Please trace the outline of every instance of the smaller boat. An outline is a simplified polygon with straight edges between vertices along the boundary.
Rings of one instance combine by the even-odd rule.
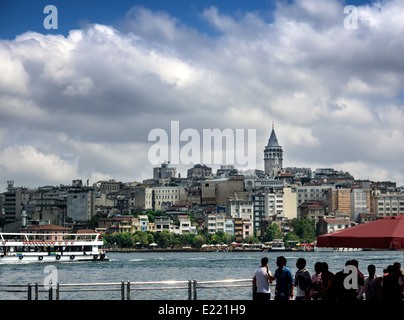
[[[285,251],[286,249],[283,241],[279,240],[274,240],[270,248],[271,251]]]
[[[89,261],[107,261],[106,250],[102,249],[103,245],[103,241],[99,233],[72,234],[50,234],[44,233],[40,234],[34,233],[0,233],[0,263],[39,262],[66,262]]]

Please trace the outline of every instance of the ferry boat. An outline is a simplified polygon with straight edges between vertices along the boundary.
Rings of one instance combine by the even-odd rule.
[[[99,261],[108,261],[105,250],[102,249],[103,241],[99,233],[70,234],[26,233],[0,233],[0,263],[55,262]]]
[[[271,246],[271,251],[285,251],[286,249],[283,241],[281,240],[274,240]]]

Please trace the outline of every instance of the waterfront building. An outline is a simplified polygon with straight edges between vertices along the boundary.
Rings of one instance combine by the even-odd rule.
[[[375,212],[377,216],[394,216],[404,214],[404,194],[397,192],[391,192],[393,193],[382,194],[378,194],[374,195],[373,200],[374,204]]]
[[[121,217],[101,218],[98,221],[98,226],[97,230],[102,230],[109,234],[115,234],[128,232],[133,233],[138,231],[138,219],[132,216],[119,216]]]
[[[317,235],[320,235],[330,233],[344,229],[350,227],[351,225],[349,218],[332,218],[320,217],[319,220],[316,225],[316,231]]]
[[[173,221],[167,216],[158,216],[156,217],[155,218],[155,231],[157,232],[161,232],[165,231],[172,232],[170,231],[174,228]]]
[[[225,227],[224,232],[229,235],[234,235],[234,220],[232,218],[226,217],[225,218]]]
[[[190,218],[188,215],[180,215],[179,217],[178,215],[179,227],[179,233],[182,234],[196,234],[197,232],[197,230],[195,226],[192,226]]]
[[[271,178],[276,177],[280,174],[283,166],[283,152],[282,148],[279,144],[274,128],[274,126],[272,123],[272,129],[270,137],[268,141],[267,145],[264,150],[264,174]]]
[[[147,215],[139,215],[138,218],[139,223],[139,227],[138,230],[141,231],[148,231],[148,226],[149,220]]]
[[[229,218],[223,213],[210,213],[212,214],[207,214],[205,217],[205,227],[209,233],[213,234],[217,232],[221,232],[230,234],[231,231],[229,230],[231,223],[229,222]]]
[[[244,239],[249,236],[253,236],[254,234],[253,229],[253,225],[250,219],[242,219],[242,238]]]

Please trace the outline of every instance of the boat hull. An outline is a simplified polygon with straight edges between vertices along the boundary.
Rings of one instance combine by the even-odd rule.
[[[52,262],[50,263],[63,262],[72,262],[95,261],[109,261],[108,257],[104,254],[98,254],[100,255],[94,254],[96,255],[30,255],[8,256],[0,257],[0,264],[15,263],[47,263]]]

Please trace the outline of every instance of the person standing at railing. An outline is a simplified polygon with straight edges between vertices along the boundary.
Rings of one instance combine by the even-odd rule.
[[[261,266],[254,271],[253,282],[254,293],[253,298],[255,300],[265,301],[269,301],[271,297],[270,285],[274,279],[269,269],[268,262],[269,261],[267,257],[263,257],[261,260]]]
[[[277,258],[277,263],[278,268],[275,272],[276,283],[275,292],[275,300],[292,300],[294,292],[294,283],[293,276],[290,270],[286,266],[287,261],[285,257],[281,256]]]
[[[312,281],[311,282],[311,277],[309,272],[306,268],[306,260],[303,258],[299,258],[296,263],[296,268],[297,266],[298,270],[295,275],[295,280],[296,294],[295,299],[298,300],[309,300],[310,298],[310,289]]]

